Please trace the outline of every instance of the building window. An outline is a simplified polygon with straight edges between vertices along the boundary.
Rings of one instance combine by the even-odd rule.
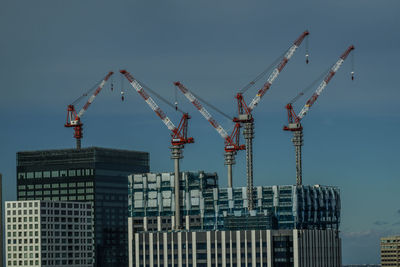
[[[50,178],[51,177],[50,172],[51,171],[44,171],[43,174],[43,178]]]
[[[61,170],[60,172],[60,176],[63,177],[67,176],[67,171],[65,170]]]
[[[35,178],[42,178],[42,172],[35,172]]]
[[[34,178],[34,173],[33,172],[29,172],[26,174],[26,178],[30,179]]]
[[[59,171],[52,171],[51,174],[52,177],[55,178],[59,177]]]

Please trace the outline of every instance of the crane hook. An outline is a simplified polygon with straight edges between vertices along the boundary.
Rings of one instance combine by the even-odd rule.
[[[111,83],[111,91],[113,91],[114,87],[113,83]]]
[[[351,80],[354,80],[354,71],[351,71]]]
[[[309,62],[309,54],[307,54],[305,55],[306,59],[306,64],[310,63]]]
[[[174,104],[175,104],[175,109],[177,112],[178,108],[178,102],[176,100]]]
[[[124,98],[124,93],[125,92],[121,91],[121,100],[124,101],[125,97]]]

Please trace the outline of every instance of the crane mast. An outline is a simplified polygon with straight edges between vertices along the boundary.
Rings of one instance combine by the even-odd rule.
[[[247,186],[248,210],[253,210],[254,206],[253,193],[253,150],[254,128],[254,119],[251,112],[259,103],[264,95],[270,88],[272,84],[276,79],[284,68],[288,62],[292,57],[304,39],[305,37],[309,35],[309,31],[304,31],[294,42],[292,46],[288,49],[282,59],[272,72],[268,78],[267,81],[252,100],[248,106],[245,101],[241,92],[236,94],[235,98],[237,99],[238,107],[238,117],[233,120],[234,122],[244,124],[244,129],[243,133],[245,141],[246,151],[246,164]]]
[[[227,166],[228,178],[228,186],[230,189],[233,185],[232,167],[235,163],[235,157],[238,150],[243,150],[245,149],[244,145],[239,145],[240,129],[240,123],[235,123],[235,127],[230,135],[228,135],[227,131],[215,120],[207,110],[200,102],[183,84],[179,82],[175,82],[174,85],[177,86],[184,95],[196,108],[203,116],[214,128],[218,133],[225,141],[225,151],[224,156],[225,162],[223,163]]]
[[[107,81],[113,73],[113,72],[110,71],[100,83],[94,93],[93,93],[85,104],[78,113],[76,112],[74,104],[72,104],[68,105],[67,110],[67,118],[66,122],[64,126],[67,127],[74,127],[74,137],[76,140],[76,147],[77,149],[81,149],[81,139],[83,136],[83,123],[81,122],[81,118],[87,110],[92,103],[96,97],[100,92],[104,86]],[[74,103],[75,103],[82,98],[80,97],[79,97]],[[88,94],[84,94],[82,97],[87,95]]]
[[[174,226],[176,230],[182,229],[180,209],[181,204],[180,189],[180,161],[183,157],[183,151],[184,145],[190,143],[194,143],[194,139],[191,137],[187,137],[188,129],[188,121],[191,117],[186,113],[184,112],[178,127],[176,127],[173,123],[163,111],[156,103],[147,93],[142,86],[130,73],[125,70],[121,70],[120,73],[125,76],[132,86],[137,92],[145,101],[148,105],[156,114],[162,121],[171,132],[171,157],[174,161],[174,179],[175,201],[175,222]]]
[[[347,57],[354,48],[351,44],[347,49],[340,57],[338,61],[334,64],[316,90],[312,96],[308,100],[297,116],[293,109],[292,103],[288,103],[286,107],[288,114],[288,125],[284,126],[283,130],[293,132],[293,136],[292,141],[294,145],[295,149],[296,163],[296,185],[302,185],[302,157],[303,135],[303,129],[301,121],[315,102],[344,62]],[[304,94],[302,91],[299,96]],[[298,96],[294,99],[298,100]]]

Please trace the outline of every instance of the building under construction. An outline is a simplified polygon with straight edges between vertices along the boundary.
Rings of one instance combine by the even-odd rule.
[[[129,189],[128,203],[129,211],[128,225],[130,266],[165,266],[177,264],[181,266],[212,266],[207,264],[229,266],[251,263],[255,266],[311,266],[308,262],[327,262],[326,266],[340,266],[340,239],[338,235],[340,220],[340,193],[338,188],[327,186],[298,186],[294,185],[278,186],[259,186],[253,188],[253,209],[249,211],[246,187],[226,188],[218,188],[218,176],[214,173],[194,172],[183,172],[180,179],[180,203],[176,206],[175,197],[174,173],[153,173],[130,175],[128,179]],[[181,229],[176,228],[175,211],[179,205]],[[317,238],[319,243],[314,243]]]

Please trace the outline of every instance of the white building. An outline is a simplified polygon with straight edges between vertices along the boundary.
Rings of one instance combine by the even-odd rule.
[[[214,267],[221,266],[225,267],[244,266],[286,267],[290,266],[297,267],[341,267],[341,241],[337,230],[295,230],[250,230],[228,231],[207,231],[151,232],[131,233],[129,240],[129,267],[148,266],[152,267],[161,266],[183,266]]]
[[[76,202],[58,202],[33,200],[31,201],[8,201],[5,203],[6,253],[6,267],[23,266],[41,267],[52,266],[66,266],[93,267],[93,237],[92,206],[90,203]]]

